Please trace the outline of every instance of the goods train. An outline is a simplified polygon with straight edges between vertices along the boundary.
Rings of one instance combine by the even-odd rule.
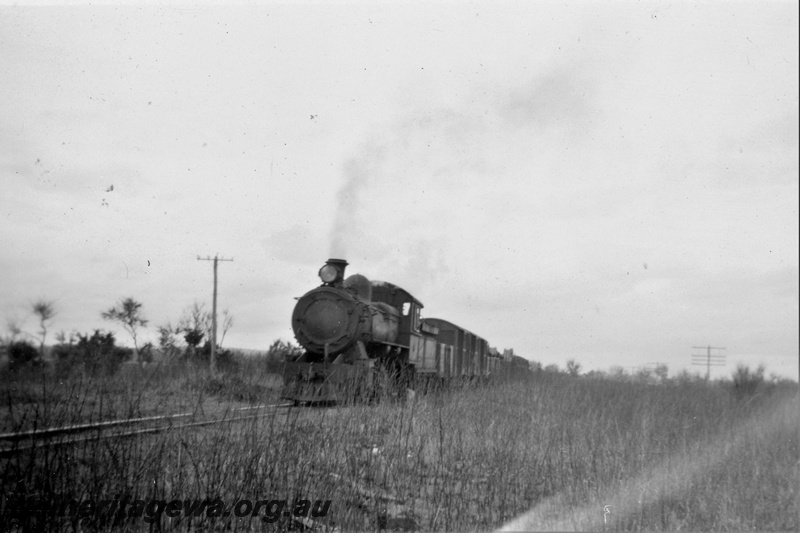
[[[483,378],[503,373],[511,374],[529,369],[527,359],[507,353],[502,355],[482,338],[446,320],[433,318],[421,318],[422,303],[401,287],[381,281],[371,281],[359,274],[345,278],[346,260],[330,258],[318,272],[323,284],[299,298],[292,314],[292,326],[297,341],[306,351],[295,360],[286,364],[284,370],[284,397],[295,402],[339,402],[359,398],[369,398],[385,392],[396,395],[421,384]]]

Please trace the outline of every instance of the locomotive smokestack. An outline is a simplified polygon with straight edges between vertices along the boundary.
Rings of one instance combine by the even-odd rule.
[[[341,287],[343,283],[345,270],[348,265],[347,261],[343,259],[336,259],[332,258],[327,260],[326,264],[319,270],[319,275],[324,284],[327,285],[337,287]]]

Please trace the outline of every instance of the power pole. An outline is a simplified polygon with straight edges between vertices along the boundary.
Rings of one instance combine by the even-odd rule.
[[[710,377],[710,366],[726,366],[726,356],[718,354],[712,355],[711,350],[725,350],[725,347],[717,347],[707,346],[701,347],[693,346],[692,349],[699,349],[706,350],[706,354],[705,356],[698,354],[692,354],[692,365],[701,366],[706,366],[707,370],[706,379],[708,381]]]
[[[228,261],[232,262],[233,258],[227,259],[221,258],[216,255],[213,258],[209,256],[202,258],[198,255],[197,260],[213,261],[213,289],[212,312],[211,348],[210,357],[210,370],[212,374],[216,374],[216,356],[217,310],[217,281],[218,261]]]

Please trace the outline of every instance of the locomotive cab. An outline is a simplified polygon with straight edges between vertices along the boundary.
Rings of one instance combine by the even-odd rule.
[[[397,344],[409,346],[411,334],[419,331],[420,323],[420,312],[423,307],[422,303],[405,290],[393,284],[380,281],[372,281],[372,301],[377,302],[384,303],[398,310],[400,315],[400,320]]]

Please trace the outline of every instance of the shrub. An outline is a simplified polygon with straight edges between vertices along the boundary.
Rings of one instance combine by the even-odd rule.
[[[579,377],[582,366],[577,362],[573,359],[567,360],[567,371],[570,376],[575,377]]]
[[[170,361],[175,360],[182,355],[183,350],[178,345],[178,341],[177,334],[179,333],[179,329],[173,329],[170,323],[158,326],[159,342],[159,347],[162,354]]]
[[[216,357],[217,369],[222,372],[229,373],[237,372],[239,368],[239,361],[231,350],[223,349],[218,349],[216,352]],[[209,348],[209,356],[210,354],[210,346]]]
[[[280,363],[293,361],[303,354],[304,350],[300,347],[289,342],[278,339],[272,343],[267,352],[267,363]]]
[[[755,371],[751,371],[749,367],[739,364],[733,374],[732,379],[733,393],[736,398],[740,399],[751,396],[757,393],[764,383],[764,376],[765,368],[763,364],[758,366]]]
[[[221,372],[228,373],[236,372],[239,367],[239,362],[233,351],[218,347],[215,353],[216,359],[216,369]],[[208,368],[210,363],[211,343],[207,342],[200,348],[192,348],[191,345],[187,346],[185,357],[185,361],[193,363],[204,368]]]
[[[152,342],[146,342],[139,351],[139,361],[145,363],[152,363],[154,360],[154,355],[155,347]]]
[[[13,370],[33,364],[38,361],[39,352],[33,345],[26,341],[17,341],[11,343],[8,347],[8,353],[10,369]]]
[[[57,345],[54,349],[54,355],[56,359],[58,373],[67,373],[79,367],[83,368],[88,373],[94,375],[112,375],[117,371],[123,362],[132,359],[133,352],[130,348],[116,347],[113,333],[109,332],[103,333],[96,329],[92,336],[78,334],[78,342],[74,344],[65,344]]]

